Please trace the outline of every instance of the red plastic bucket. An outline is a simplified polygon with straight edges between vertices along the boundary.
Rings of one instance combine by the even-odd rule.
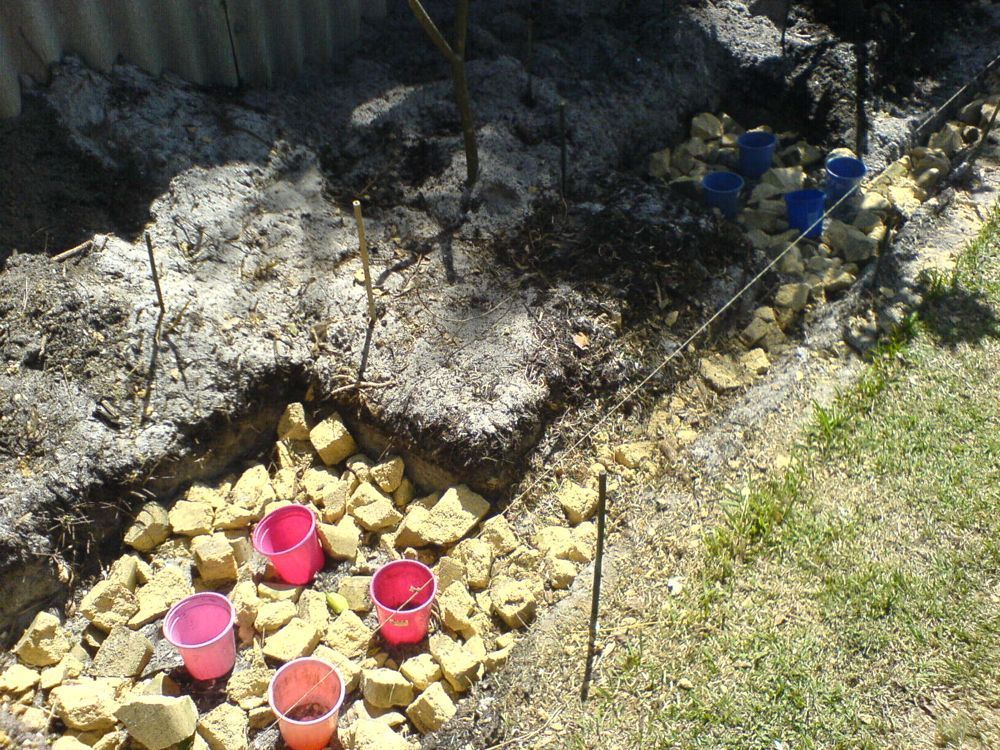
[[[291,750],[320,750],[327,747],[337,729],[340,709],[345,696],[344,682],[339,672],[332,664],[317,658],[307,657],[290,661],[279,669],[271,680],[268,690],[268,702],[278,721],[282,737]]]
[[[318,571],[322,569],[325,559],[317,534],[317,521],[315,513],[308,507],[300,505],[292,505],[279,508],[270,513],[259,522],[252,535],[253,546],[256,551],[268,558],[278,575],[288,584],[303,585],[310,583]]]
[[[197,680],[209,680],[223,676],[233,669],[236,652],[234,627],[236,619],[236,613],[230,601],[223,595],[211,592],[205,592],[186,597],[172,607],[164,618],[163,631],[165,639],[178,650],[189,673]]]
[[[431,610],[437,592],[437,581],[431,570],[421,563],[413,560],[398,560],[384,565],[375,572],[370,584],[370,593],[377,612],[382,637],[390,644],[406,644],[419,642],[426,636]]]

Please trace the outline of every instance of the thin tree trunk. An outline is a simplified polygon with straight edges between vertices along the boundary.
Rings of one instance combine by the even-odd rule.
[[[451,65],[456,99],[460,117],[467,164],[467,186],[473,185],[478,177],[479,166],[477,142],[465,68],[465,54],[467,35],[469,8],[469,0],[458,0],[455,23],[455,43],[453,47],[447,42],[424,8],[419,0],[408,0],[411,9],[419,22],[433,42],[443,53]]]

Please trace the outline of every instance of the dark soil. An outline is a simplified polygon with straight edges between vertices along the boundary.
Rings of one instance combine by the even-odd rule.
[[[538,3],[529,100],[525,65],[529,4],[510,0],[476,13],[470,34],[469,69],[483,168],[475,190],[464,191],[465,165],[446,63],[418,29],[405,4],[396,4],[347,67],[282,89],[222,97],[169,78],[154,80],[125,65],[100,75],[69,61],[54,70],[52,83],[18,120],[5,124],[0,149],[12,167],[0,179],[1,253],[23,250],[0,274],[0,569],[10,583],[0,604],[0,626],[12,629],[67,591],[55,560],[91,559],[103,540],[112,550],[131,507],[152,495],[166,499],[192,479],[209,477],[269,444],[280,408],[310,391],[317,414],[340,407],[370,453],[396,449],[426,487],[462,480],[501,500],[550,423],[570,405],[614,392],[664,355],[746,277],[747,248],[731,227],[641,176],[648,153],[684,137],[691,114],[725,108],[750,126],[762,122],[821,135],[830,146],[849,142],[854,121],[853,47],[802,5],[790,30],[788,55],[781,57],[775,22],[741,2]],[[904,142],[910,120],[947,98],[949,84],[976,69],[993,52],[979,16],[941,15],[955,25],[940,29],[940,49],[920,61],[936,78],[918,82],[916,100],[879,90],[870,161],[876,166]],[[349,200],[363,199],[379,293],[379,321],[367,321]],[[157,338],[157,310],[145,248],[135,235],[148,217],[168,311]],[[564,205],[558,197],[558,103],[567,100],[570,193]],[[45,258],[101,231],[121,235],[64,265]],[[453,4],[434,1],[429,10],[447,27]],[[662,322],[669,311],[681,313],[676,330]],[[140,185],[159,186],[151,206]],[[54,210],[21,219],[26,206]]]
[[[96,233],[115,232],[124,237],[135,237],[149,217],[149,205],[154,193],[147,188],[137,172],[128,168],[111,169],[75,145],[51,108],[37,96],[24,97],[23,112],[18,118],[0,121],[0,225],[0,269],[11,252],[55,254],[91,238]]]

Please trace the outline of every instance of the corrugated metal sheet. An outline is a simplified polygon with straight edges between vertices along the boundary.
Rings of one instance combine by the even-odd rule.
[[[234,86],[241,83],[269,86],[278,78],[294,76],[307,67],[327,64],[349,53],[360,36],[361,18],[378,19],[386,14],[386,0],[0,0],[0,118],[16,115],[20,110],[19,75],[26,74],[39,81],[47,81],[49,66],[67,54],[76,54],[95,69],[107,71],[119,56],[153,74],[169,70],[197,84]]]

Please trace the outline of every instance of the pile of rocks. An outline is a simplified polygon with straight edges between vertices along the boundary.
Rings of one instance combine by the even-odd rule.
[[[740,355],[715,355],[701,360],[700,375],[715,391],[724,392],[743,387],[769,368],[769,355],[787,347],[786,332],[809,305],[824,303],[829,296],[844,292],[855,283],[863,266],[881,252],[891,239],[891,228],[897,225],[898,214],[908,215],[923,203],[951,169],[951,159],[961,150],[977,142],[1000,103],[1000,96],[973,101],[931,138],[927,146],[914,148],[870,182],[859,196],[826,221],[821,239],[804,239],[782,256],[774,268],[782,280],[770,304],[758,307],[739,335]],[[800,233],[788,225],[784,193],[824,185],[824,153],[793,133],[780,133],[773,167],[749,187],[746,205],[737,216],[754,248],[772,259],[778,257]],[[728,114],[701,113],[692,119],[690,138],[676,147],[655,152],[650,156],[649,173],[692,195],[706,174],[717,169],[739,172],[738,136],[746,131]],[[849,149],[836,149],[827,156],[855,156]],[[772,133],[768,126],[758,129]]]
[[[265,696],[277,665],[309,654],[336,664],[348,684],[339,737],[345,748],[390,750],[415,747],[416,736],[438,729],[456,713],[456,703],[486,672],[503,667],[514,645],[517,631],[531,624],[539,607],[561,595],[595,552],[597,491],[567,481],[557,493],[567,521],[537,529],[530,542],[519,538],[501,515],[490,516],[490,503],[463,485],[420,497],[400,457],[366,458],[337,414],[311,424],[302,404],[291,404],[280,419],[273,472],[261,463],[215,485],[194,485],[169,508],[152,501],[141,509],[123,538],[135,552],[121,557],[79,603],[80,618],[64,623],[50,613],[40,613],[15,646],[0,677],[0,695],[10,710],[39,731],[63,731],[54,744],[55,750],[117,750],[130,745],[159,750],[181,743],[195,750],[240,750],[275,720]],[[169,649],[159,632],[167,609],[189,594],[209,590],[227,594],[237,611],[238,663],[211,709],[201,712],[183,687],[190,680],[174,661],[164,666],[154,655]],[[401,558],[417,559],[432,567],[440,584],[429,639],[415,647],[388,650],[377,634],[377,618],[368,595],[370,576],[382,563]],[[315,507],[328,564],[311,586],[297,587],[279,583],[267,563],[253,552],[250,527],[270,511],[293,502]]]

